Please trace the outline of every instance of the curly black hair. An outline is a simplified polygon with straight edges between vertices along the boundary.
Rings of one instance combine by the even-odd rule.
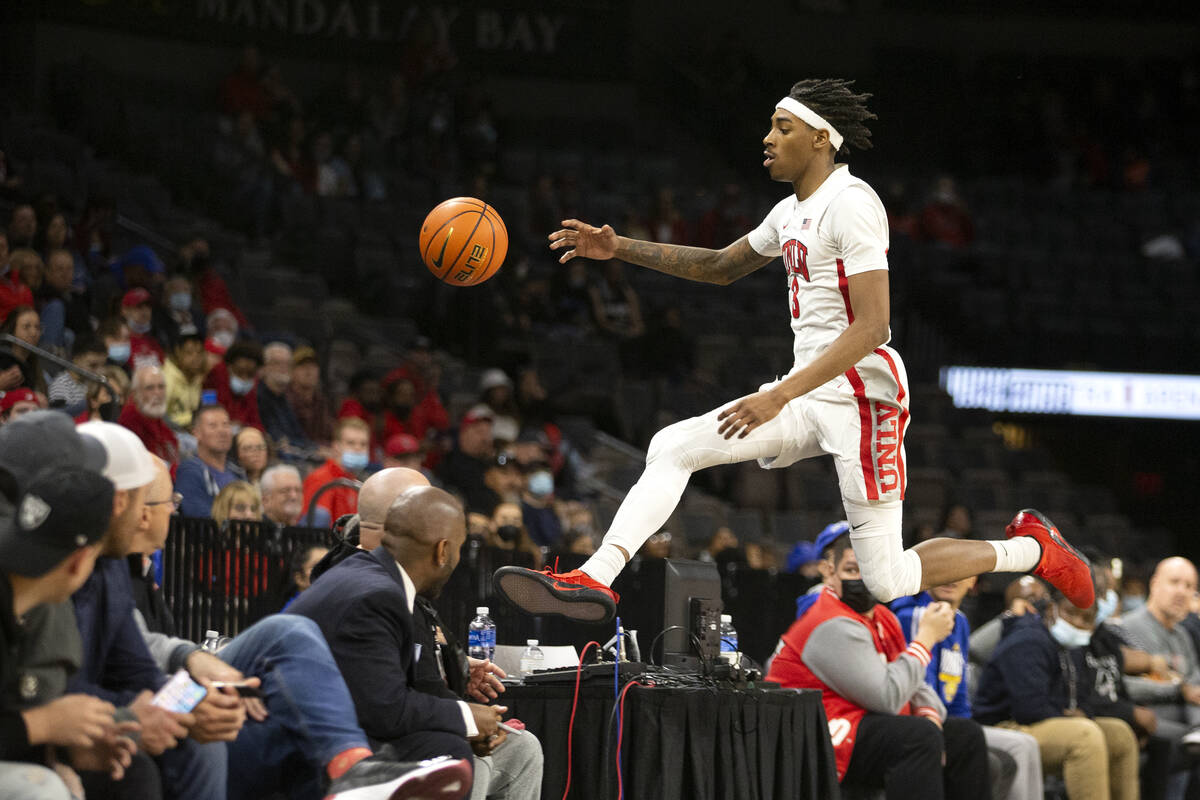
[[[871,147],[871,134],[865,123],[878,117],[867,109],[866,101],[873,96],[869,93],[855,93],[852,89],[855,81],[842,79],[809,79],[797,82],[792,87],[788,95],[810,108],[830,123],[843,137],[843,143],[838,152],[844,154],[852,150],[865,150]]]

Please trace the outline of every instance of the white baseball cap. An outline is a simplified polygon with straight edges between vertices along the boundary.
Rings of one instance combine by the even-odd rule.
[[[101,421],[91,421],[76,426],[80,434],[91,437],[100,442],[107,454],[107,462],[102,474],[109,479],[118,490],[129,490],[150,484],[157,476],[155,460],[135,433],[119,424]]]

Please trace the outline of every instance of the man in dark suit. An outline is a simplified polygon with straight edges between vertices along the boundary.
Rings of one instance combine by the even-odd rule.
[[[382,547],[352,555],[324,574],[290,606],[289,612],[309,617],[320,626],[349,688],[363,729],[372,741],[390,743],[398,759],[415,760],[440,755],[466,758],[476,754],[476,779],[472,798],[536,799],[540,794],[542,754],[536,738],[527,732],[510,736],[498,726],[505,707],[468,703],[423,679],[422,651],[430,645],[425,611],[414,612],[417,594],[435,599],[458,563],[460,549],[466,538],[465,518],[460,504],[448,493],[432,487],[416,487],[403,492],[390,507],[385,522]]]

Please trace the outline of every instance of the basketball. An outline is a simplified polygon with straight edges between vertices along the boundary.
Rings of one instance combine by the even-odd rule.
[[[456,286],[470,286],[480,284],[493,276],[502,265],[508,249],[508,237],[505,224],[494,208],[479,199],[467,197],[456,197],[442,202],[427,215],[420,230],[419,243],[421,258],[432,274],[445,283]]]

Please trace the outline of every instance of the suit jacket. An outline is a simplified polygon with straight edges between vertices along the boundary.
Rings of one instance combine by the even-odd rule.
[[[371,739],[384,742],[422,731],[441,731],[466,736],[466,726],[462,710],[457,700],[420,691],[417,687],[430,685],[420,679],[418,664],[427,645],[410,612],[402,578],[392,555],[382,546],[369,553],[360,551],[328,570],[291,604],[286,612],[306,616],[315,621],[321,629],[349,689],[356,708],[359,724]]]

